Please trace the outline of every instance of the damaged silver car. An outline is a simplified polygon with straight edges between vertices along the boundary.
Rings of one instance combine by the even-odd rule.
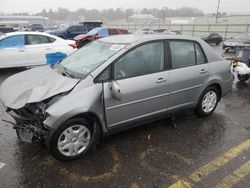
[[[70,160],[78,158],[88,151],[100,138],[124,129],[159,119],[183,110],[194,110],[199,116],[207,116],[213,113],[222,96],[231,90],[233,77],[230,71],[230,64],[224,60],[208,45],[200,39],[175,35],[146,35],[142,36],[130,35],[122,35],[100,39],[88,44],[59,63],[51,66],[45,66],[28,70],[10,77],[2,84],[0,92],[1,99],[6,108],[6,112],[15,119],[14,127],[20,139],[27,142],[43,142],[47,144],[48,148],[55,157],[61,160]]]

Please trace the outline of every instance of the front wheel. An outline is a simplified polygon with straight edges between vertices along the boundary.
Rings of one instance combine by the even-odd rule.
[[[249,75],[247,74],[245,75],[241,74],[237,74],[238,79],[243,82],[247,81],[249,79]]]
[[[53,133],[49,140],[48,145],[50,151],[53,155],[55,157],[60,160],[65,161],[73,160],[85,154],[93,144],[92,142],[93,134],[94,133],[93,128],[86,119],[72,119],[67,121],[63,124],[54,132]]]
[[[219,94],[218,89],[212,86],[210,86],[204,91],[200,98],[197,106],[195,112],[200,116],[208,116],[212,114],[216,108],[216,107],[218,103],[219,98]]]

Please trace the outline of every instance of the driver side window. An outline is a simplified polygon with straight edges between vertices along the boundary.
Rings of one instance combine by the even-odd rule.
[[[76,26],[72,26],[70,27],[69,27],[67,31],[70,32],[77,32],[77,27]]]
[[[164,42],[155,42],[151,43],[145,44],[134,49],[125,55],[116,62],[115,61],[114,68],[114,78],[115,80],[120,79],[127,78],[144,75],[162,71],[164,70]]]

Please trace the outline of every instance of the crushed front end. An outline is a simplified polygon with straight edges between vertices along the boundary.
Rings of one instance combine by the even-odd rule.
[[[22,141],[30,143],[40,143],[45,141],[49,128],[44,126],[43,122],[47,116],[46,111],[45,112],[46,105],[43,103],[30,103],[32,104],[27,104],[23,107],[19,109],[15,109],[7,108],[6,112],[15,119],[14,127],[12,128],[16,129],[17,135]]]

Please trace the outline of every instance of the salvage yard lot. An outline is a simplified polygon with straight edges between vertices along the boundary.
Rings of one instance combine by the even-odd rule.
[[[246,188],[250,186],[250,118],[249,114],[250,106],[250,81],[245,83],[241,83],[236,80],[233,86],[233,91],[223,98],[212,117],[200,118],[191,113],[179,115],[173,123],[170,119],[166,119],[132,129],[110,136],[101,141],[94,150],[90,151],[87,155],[76,161],[64,163],[56,160],[50,155],[44,146],[37,146],[21,143],[17,140],[15,132],[10,128],[12,126],[0,120],[0,187],[54,187],[58,186],[65,187],[126,187],[130,188],[147,187],[234,187]],[[20,71],[16,70],[0,70],[0,83],[9,76]],[[0,103],[0,118],[7,118],[3,112],[3,108]],[[221,48],[213,47],[220,52]]]

